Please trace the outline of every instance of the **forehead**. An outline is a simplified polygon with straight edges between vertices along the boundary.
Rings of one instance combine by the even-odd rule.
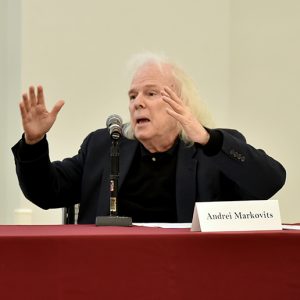
[[[152,85],[166,86],[171,86],[174,84],[174,80],[172,75],[171,73],[171,69],[169,66],[165,65],[160,65],[153,63],[148,63],[139,68],[134,75],[131,84],[131,89],[142,87],[142,86],[151,84]]]

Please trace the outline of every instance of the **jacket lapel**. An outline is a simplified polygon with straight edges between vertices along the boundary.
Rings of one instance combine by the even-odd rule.
[[[119,177],[118,188],[120,189],[121,186],[128,172],[135,154],[137,146],[138,146],[138,141],[136,140],[130,140],[124,139],[120,144],[120,150],[119,171]]]
[[[178,151],[177,163],[176,174],[176,196],[177,212],[178,222],[191,222],[196,196],[196,178],[197,164],[197,160],[193,158],[196,151],[194,146],[188,147],[180,140],[180,145]]]

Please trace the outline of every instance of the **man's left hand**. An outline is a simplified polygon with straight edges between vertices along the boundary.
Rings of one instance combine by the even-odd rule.
[[[206,129],[203,126],[196,118],[190,110],[177,95],[175,92],[168,87],[165,87],[162,93],[162,99],[171,106],[167,109],[167,113],[176,119],[181,125],[187,136],[194,142],[204,145],[208,142],[210,136]]]

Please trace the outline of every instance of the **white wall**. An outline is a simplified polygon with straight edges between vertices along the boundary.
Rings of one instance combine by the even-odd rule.
[[[300,123],[298,115],[300,110],[300,87],[299,83],[300,73],[300,1],[296,0],[233,0],[231,14],[231,78],[230,125],[239,128],[246,134],[249,142],[263,148],[283,163],[287,171],[287,181],[285,186],[278,194],[273,197],[279,199],[283,221],[295,222],[300,220],[299,180],[300,162],[299,154],[300,150]]]
[[[289,117],[294,115],[296,107],[284,104],[287,99],[295,99],[300,94],[295,84],[299,64],[296,52],[299,48],[299,41],[291,39],[298,31],[300,22],[296,17],[297,1],[208,0],[151,0],[104,1],[94,0],[78,1],[72,0],[22,0],[19,16],[14,16],[20,24],[17,36],[20,41],[19,52],[21,85],[23,91],[31,84],[44,84],[49,109],[61,97],[67,102],[49,135],[51,159],[59,159],[75,154],[84,137],[91,131],[104,126],[107,116],[112,113],[118,113],[127,118],[127,90],[129,82],[125,72],[125,63],[132,54],[145,50],[164,52],[177,61],[194,77],[219,126],[239,128],[248,136],[250,143],[266,149],[288,167],[289,179],[287,186],[279,195],[282,204],[283,220],[288,221],[299,220],[299,204],[296,200],[297,174],[295,165],[300,165],[296,155],[292,158],[291,149],[296,153],[295,138],[292,134],[297,120]],[[4,196],[1,207],[6,205],[5,217],[0,214],[1,222],[14,223],[14,209],[32,209],[32,222],[36,224],[61,222],[61,211],[43,212],[20,197],[13,205],[7,206],[10,198]],[[14,129],[9,130],[10,141],[3,142],[3,148],[7,149],[19,139],[20,125],[18,107],[19,95],[12,99],[5,98],[10,104],[9,114],[13,119]],[[15,178],[11,178],[12,169],[10,156],[10,168],[0,176],[9,179],[11,190],[16,190]],[[293,62],[292,71],[281,75],[273,70],[284,69],[286,60]],[[283,38],[283,42],[276,44],[277,37]],[[0,32],[14,32],[9,27]],[[277,102],[280,93],[284,101]]]
[[[20,0],[8,1],[0,0],[0,102],[1,106],[0,111],[0,223],[10,223],[14,222],[14,209],[19,206],[21,195],[16,178],[14,164],[11,154],[10,148],[19,138],[21,131],[19,117],[18,113],[16,114],[17,103],[20,98],[21,88],[21,40],[20,35],[21,17]]]

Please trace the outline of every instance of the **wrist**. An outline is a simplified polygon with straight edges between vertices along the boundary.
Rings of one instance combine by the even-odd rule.
[[[203,135],[203,140],[202,145],[204,146],[208,143],[210,139],[210,135],[209,132],[205,130],[204,134]]]
[[[210,139],[210,135],[208,131],[204,129],[201,133],[198,138],[195,142],[203,146],[204,146],[208,143]]]
[[[24,137],[25,143],[29,145],[33,145],[38,143],[39,142],[43,139],[45,135],[44,135],[40,137],[34,138],[35,139],[29,138],[26,134],[25,132]]]
[[[222,130],[214,129],[210,129],[206,128],[210,136],[209,140],[208,140],[207,144],[202,147],[203,150],[206,155],[211,156],[218,154],[221,151],[223,143],[223,135],[221,131]]]

